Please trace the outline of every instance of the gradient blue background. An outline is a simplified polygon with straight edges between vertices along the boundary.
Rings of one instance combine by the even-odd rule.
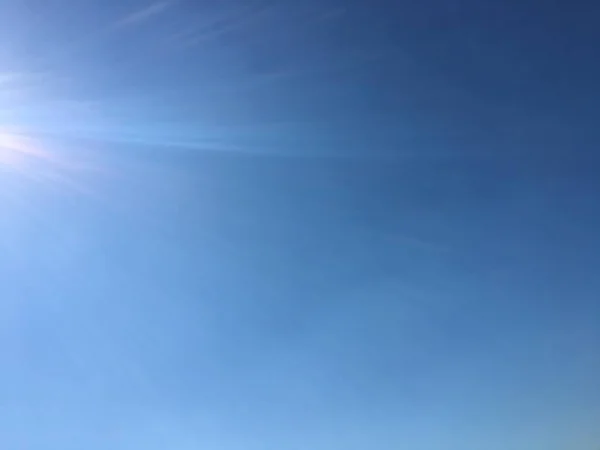
[[[600,191],[598,57],[600,9],[594,2],[503,1],[293,1],[289,0],[164,1],[3,0],[0,4],[0,128],[20,131],[49,157],[29,160],[26,168],[0,164],[0,447],[9,450],[271,450],[597,450],[600,446]]]

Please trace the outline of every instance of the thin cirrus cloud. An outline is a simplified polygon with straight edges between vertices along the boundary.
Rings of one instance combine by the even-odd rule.
[[[32,72],[7,71],[3,72],[0,72],[0,90],[2,90],[14,88],[28,84],[28,85],[34,82],[38,82],[44,78],[44,74]]]
[[[174,3],[173,1],[162,1],[152,3],[121,18],[116,24],[118,26],[127,26],[139,24],[151,19],[163,13],[172,7]]]
[[[10,116],[14,116],[16,111],[22,110],[25,104],[34,92],[41,90],[50,79],[48,74],[40,72],[14,71],[9,70],[4,72],[0,71],[0,119],[6,113],[10,113]]]

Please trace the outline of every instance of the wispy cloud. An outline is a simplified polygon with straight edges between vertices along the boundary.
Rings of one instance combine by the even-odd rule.
[[[208,18],[202,17],[196,17],[197,20],[190,26],[176,32],[168,39],[169,42],[185,47],[191,46],[216,39],[222,36],[253,25],[267,18],[278,10],[278,4],[266,4],[260,6],[252,5],[241,6],[235,9],[226,11]]]
[[[149,20],[154,17],[164,12],[171,7],[174,3],[174,1],[161,1],[152,3],[143,8],[133,12],[122,18],[117,22],[117,26],[121,26],[134,25]]]
[[[51,78],[47,73],[36,72],[0,71],[0,100],[3,104],[0,104],[0,115],[4,109],[10,108],[13,112],[19,107],[23,107],[26,97],[35,91],[41,91]]]
[[[7,85],[13,84],[14,82],[20,78],[20,74],[17,73],[7,72],[4,73],[0,72],[0,87]]]
[[[30,82],[37,77],[39,77],[39,74],[20,72],[16,72],[10,71],[8,72],[0,72],[0,87],[13,87],[17,85],[20,85],[25,82]]]
[[[40,71],[0,71],[0,87],[11,86],[21,86],[25,84],[40,83],[47,81],[53,77],[52,73]]]

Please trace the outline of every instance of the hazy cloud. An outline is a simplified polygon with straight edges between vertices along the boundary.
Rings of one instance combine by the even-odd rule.
[[[40,75],[36,74],[20,72],[0,72],[0,87],[14,87],[15,85],[19,85],[25,82],[30,82]]]
[[[132,25],[140,23],[150,19],[157,15],[161,14],[173,5],[174,1],[163,1],[159,2],[154,2],[143,8],[127,15],[117,22],[117,25],[120,26]]]

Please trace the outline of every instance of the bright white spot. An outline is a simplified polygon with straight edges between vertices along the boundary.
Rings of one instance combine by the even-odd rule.
[[[7,169],[22,170],[27,166],[36,161],[48,159],[46,152],[41,151],[36,145],[34,141],[24,135],[0,129],[0,165]]]

